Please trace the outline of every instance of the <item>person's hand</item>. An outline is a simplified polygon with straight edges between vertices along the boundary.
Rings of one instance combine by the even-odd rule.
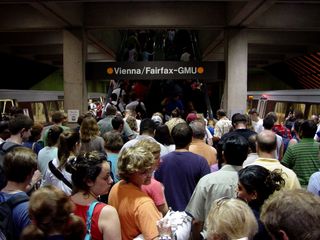
[[[36,170],[33,175],[32,179],[31,180],[31,185],[33,185],[39,181],[40,179],[41,181],[42,176],[40,171],[38,170]]]
[[[32,178],[30,182],[26,188],[26,192],[29,194],[31,194],[31,192],[39,188],[41,182],[42,176],[41,172],[38,170],[37,169],[34,173]]]

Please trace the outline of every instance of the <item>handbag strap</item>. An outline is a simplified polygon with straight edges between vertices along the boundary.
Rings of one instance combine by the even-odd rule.
[[[90,240],[91,238],[91,220],[95,206],[100,202],[97,201],[95,201],[91,203],[88,210],[87,210],[86,227],[87,232],[85,238],[85,240]]]
[[[52,160],[51,160],[48,165],[50,170],[55,176],[56,177],[60,180],[71,189],[72,189],[72,185],[64,176],[54,165]]]

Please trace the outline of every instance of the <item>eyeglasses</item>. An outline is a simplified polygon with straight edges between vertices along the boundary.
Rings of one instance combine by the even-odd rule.
[[[139,174],[144,175],[150,175],[154,172],[154,168],[150,168],[152,169],[148,169],[143,171],[138,172]]]

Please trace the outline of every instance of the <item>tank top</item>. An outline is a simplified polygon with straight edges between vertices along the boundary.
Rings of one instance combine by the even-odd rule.
[[[106,204],[102,203],[98,203],[95,207],[93,213],[91,221],[91,239],[94,240],[102,240],[103,238],[103,236],[99,229],[98,224],[99,217],[101,212],[102,208],[106,206]],[[82,218],[86,224],[87,212],[90,206],[84,205],[80,205],[76,203],[74,203],[76,207],[75,206],[74,214]]]

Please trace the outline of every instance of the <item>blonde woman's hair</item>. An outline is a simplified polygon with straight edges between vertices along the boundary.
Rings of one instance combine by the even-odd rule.
[[[137,147],[142,147],[147,150],[151,152],[153,154],[155,154],[160,153],[161,149],[159,144],[156,142],[151,140],[145,139],[146,140],[141,140],[136,144],[134,145]]]
[[[29,206],[29,212],[32,223],[24,229],[21,238],[23,240],[31,239],[35,240],[42,239],[47,239],[48,235],[54,233],[58,233],[64,236],[64,239],[70,239],[79,240],[84,238],[86,228],[81,218],[73,214],[74,206],[68,196],[61,190],[51,185],[42,187],[31,195]]]
[[[207,232],[207,239],[209,240],[217,238],[223,240],[227,240],[238,239],[246,237],[251,240],[258,230],[258,225],[255,217],[251,209],[246,203],[241,200],[235,199],[219,199],[214,201],[210,210],[208,216],[206,220]]]
[[[128,181],[130,176],[134,173],[142,171],[146,171],[151,169],[154,165],[155,164],[155,160],[153,154],[149,151],[142,147],[138,146],[134,146],[125,149],[122,151],[118,159],[118,174],[120,178],[125,180]]]

